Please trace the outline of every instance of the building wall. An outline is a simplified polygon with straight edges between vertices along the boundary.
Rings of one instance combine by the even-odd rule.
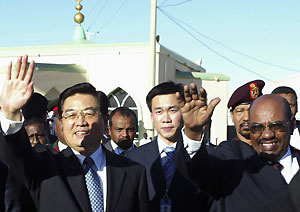
[[[18,56],[24,54],[27,50],[31,61],[33,59],[38,63],[73,64],[77,64],[86,69],[86,73],[81,73],[49,71],[44,71],[36,70],[33,80],[35,84],[35,90],[43,94],[53,91],[53,88],[60,92],[66,88],[76,83],[87,81],[91,83],[98,89],[108,94],[120,87],[129,94],[134,100],[138,108],[139,123],[141,124],[140,135],[145,131],[152,137],[154,133],[149,111],[146,104],[146,95],[153,86],[149,84],[149,77],[155,76],[149,68],[150,54],[150,50],[149,46],[144,44],[132,45],[119,45],[103,46],[90,44],[85,46],[81,45],[76,47],[71,45],[47,47],[22,47],[19,52],[16,48],[6,56],[7,49],[0,49],[0,82],[3,81],[5,74],[2,67],[7,64],[11,60],[16,61]],[[199,71],[194,68],[204,69],[196,65],[188,66],[193,63],[173,53],[167,54],[168,50],[164,49],[162,54],[159,44],[157,50],[157,73],[155,74],[156,84],[170,80],[187,84],[193,81],[200,87],[202,86],[207,89],[209,99],[216,96],[226,99],[227,91],[227,81],[212,81],[204,79],[190,78],[192,79],[180,79],[176,74],[176,69],[184,72]],[[217,136],[217,142],[226,139],[227,114],[223,109],[227,107],[224,100],[217,108],[213,117],[213,128],[217,132],[212,134]]]

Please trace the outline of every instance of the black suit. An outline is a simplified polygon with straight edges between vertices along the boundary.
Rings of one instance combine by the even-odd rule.
[[[285,185],[280,189],[269,195],[268,198],[256,203],[249,207],[249,208],[246,212],[300,212],[300,200],[299,202],[300,196],[300,173],[298,170],[298,172],[294,177],[289,185]]]
[[[6,136],[6,141],[1,141],[0,148],[4,150],[6,159],[13,165],[19,177],[30,191],[36,204],[38,211],[73,211],[71,212],[81,211],[90,212],[91,208],[82,168],[80,162],[69,147],[61,152],[58,152],[49,146],[38,144],[34,150],[30,146],[24,128],[15,134]],[[104,148],[106,156],[107,188],[107,200],[106,211],[109,212],[113,211],[117,212],[148,211],[148,197],[146,177],[146,173],[144,167],[134,162],[111,153]]]
[[[11,172],[8,166],[4,162],[0,161],[0,211],[13,212],[22,212],[19,201],[16,194],[16,190],[14,182],[13,183]]]
[[[181,137],[177,143],[175,151],[175,162],[176,170],[168,192],[168,194],[172,201],[172,212],[180,212],[187,211],[191,212],[196,211],[208,211],[209,207],[209,201],[207,195],[199,189],[188,180],[187,173],[185,167],[184,160],[189,160],[190,156],[188,155],[186,151],[183,147],[183,142]],[[150,202],[150,211],[160,211],[160,202],[164,195],[166,191],[166,185],[164,176],[161,164],[161,159],[158,147],[157,138],[156,138],[151,142],[143,145],[125,153],[125,156],[145,166],[146,168],[149,194]]]
[[[222,142],[216,150],[204,145],[202,145],[200,149],[194,157],[187,164],[190,175],[201,188],[211,193],[218,202],[216,211],[230,211],[228,212],[242,211],[258,201],[267,198],[273,192],[285,185],[285,182],[281,174],[266,162],[262,161],[251,146],[239,140],[234,140],[232,141]],[[295,153],[299,162],[300,155],[299,151],[294,152]]]
[[[107,141],[103,143],[103,146],[108,150],[111,152],[115,152],[114,151],[111,144],[111,140],[107,140]]]

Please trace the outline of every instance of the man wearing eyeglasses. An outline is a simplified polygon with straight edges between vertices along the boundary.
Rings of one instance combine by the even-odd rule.
[[[202,143],[201,148],[192,159],[186,162],[188,171],[191,178],[199,187],[213,196],[217,202],[215,211],[222,211],[239,212],[250,207],[258,201],[267,199],[270,194],[290,183],[293,177],[299,169],[300,154],[299,151],[291,151],[289,144],[290,135],[293,128],[291,118],[291,111],[288,102],[282,97],[275,95],[265,95],[256,99],[250,107],[249,115],[249,122],[250,138],[252,146],[240,140],[235,140],[223,142],[215,149]],[[188,98],[196,93],[196,89],[186,90],[185,97]]]
[[[148,211],[148,195],[145,169],[141,165],[107,151],[100,143],[103,134],[104,124],[101,105],[99,103],[96,90],[90,83],[81,83],[65,89],[60,95],[58,108],[62,123],[64,138],[69,147],[59,153],[50,146],[37,144],[33,150],[30,145],[21,121],[22,116],[20,110],[30,97],[33,91],[32,77],[35,63],[31,62],[27,71],[27,56],[23,57],[19,57],[14,73],[10,64],[2,94],[2,104],[1,123],[2,133],[6,135],[4,140],[1,136],[0,149],[5,151],[5,159],[11,164],[20,179],[30,191],[38,211],[79,211],[88,212],[92,211],[107,212],[115,211],[124,212],[140,211],[141,212]]]

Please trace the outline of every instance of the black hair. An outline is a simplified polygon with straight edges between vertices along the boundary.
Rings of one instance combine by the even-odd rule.
[[[134,120],[136,129],[138,129],[138,126],[137,117],[134,111],[133,111],[127,107],[119,107],[115,109],[110,113],[109,120],[109,125],[111,128],[112,124],[112,120],[113,116],[117,113],[120,113],[122,116],[134,118],[132,119]]]
[[[26,104],[22,109],[22,112],[26,121],[34,117],[41,118],[42,118],[46,117],[47,111],[47,106],[48,102],[47,98],[42,95],[42,94],[35,92],[32,95],[29,100]]]
[[[177,84],[171,81],[167,82],[164,82],[158,85],[151,89],[147,95],[146,100],[147,105],[151,113],[152,111],[152,100],[155,96],[160,95],[174,94],[177,92],[179,92],[182,99],[185,101],[184,96],[184,92],[183,85],[180,83]]]
[[[97,93],[99,104],[101,114],[106,115],[108,115],[108,108],[110,105],[109,100],[107,96],[104,92],[100,91],[96,91]]]
[[[60,117],[62,117],[63,107],[64,102],[67,98],[76,94],[88,94],[93,96],[98,99],[98,95],[94,86],[87,82],[83,82],[85,83],[79,83],[67,88],[60,94],[58,104],[58,110]],[[101,110],[99,102],[98,100],[99,109],[100,107],[100,111],[102,114],[102,108]]]
[[[297,101],[297,95],[295,91],[296,90],[294,90],[290,87],[284,86],[280,86],[276,88],[270,93],[275,94],[293,94],[296,98]]]
[[[31,118],[27,120],[25,120],[24,125],[25,126],[27,126],[32,124],[39,123],[47,125],[49,124],[41,118],[36,117],[32,117],[34,118]]]

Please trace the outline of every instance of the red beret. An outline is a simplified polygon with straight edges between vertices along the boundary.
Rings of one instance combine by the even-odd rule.
[[[226,107],[234,109],[237,106],[243,103],[249,103],[253,101],[257,98],[262,95],[262,90],[265,84],[265,82],[261,80],[256,80],[247,83],[236,89],[230,98]]]

